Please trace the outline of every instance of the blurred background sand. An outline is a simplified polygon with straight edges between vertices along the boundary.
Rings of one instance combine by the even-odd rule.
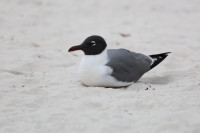
[[[96,133],[100,132],[109,133],[113,132],[118,133],[143,133],[147,132],[152,133],[200,133],[200,72],[200,0],[178,0],[174,1],[170,0],[126,0],[122,1],[118,0],[103,0],[99,1],[87,0],[17,0],[13,1],[9,0],[1,0],[0,3],[0,117],[0,132],[5,133],[56,133],[66,133],[79,132]],[[94,34],[103,36],[106,40],[108,44],[108,48],[125,48],[136,52],[140,52],[146,54],[155,54],[169,51],[173,53],[169,57],[154,69],[143,76],[140,81],[126,88],[118,89],[95,87],[86,87],[81,84],[78,79],[77,72],[79,62],[83,53],[79,52],[71,53],[66,52],[73,45],[79,44],[87,37]]]

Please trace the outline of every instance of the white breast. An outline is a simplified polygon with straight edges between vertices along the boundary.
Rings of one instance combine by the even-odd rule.
[[[84,56],[81,61],[79,68],[79,75],[80,81],[84,84],[88,86],[94,86],[111,87],[117,87],[130,85],[133,82],[124,82],[118,81],[114,78],[111,76],[112,70],[111,68],[105,65],[109,60],[108,59],[107,50],[105,49],[101,54],[95,55],[84,55]]]

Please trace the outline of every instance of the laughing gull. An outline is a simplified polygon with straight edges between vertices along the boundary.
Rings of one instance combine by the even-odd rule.
[[[163,53],[154,55],[145,55],[140,53],[136,53],[125,49],[107,49],[107,44],[103,38],[100,36],[94,35],[85,39],[81,45],[74,46],[69,49],[68,52],[70,52],[78,50],[82,50],[85,54],[82,59],[79,68],[79,76],[80,80],[84,85],[88,86],[111,87],[121,87],[130,85],[140,79],[142,75],[150,70],[156,66],[166,58],[170,52]]]

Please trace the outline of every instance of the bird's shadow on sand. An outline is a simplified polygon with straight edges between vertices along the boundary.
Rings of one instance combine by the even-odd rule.
[[[166,85],[172,82],[174,79],[172,76],[168,75],[164,76],[160,76],[148,77],[144,77],[140,79],[140,80],[129,86],[123,88],[126,89],[131,89],[129,88],[133,89],[137,89],[138,90],[142,89],[149,90],[147,89],[152,89],[154,88],[155,90],[155,87],[152,86],[157,85]]]
[[[165,76],[158,76],[154,77],[156,76],[152,77],[145,77],[141,79],[141,82],[143,82],[151,84],[164,85],[169,83],[173,81],[173,77],[169,75]]]

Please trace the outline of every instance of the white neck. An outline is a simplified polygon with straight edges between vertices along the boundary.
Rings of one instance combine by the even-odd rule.
[[[107,55],[108,57],[107,53],[107,49],[104,49],[104,51],[97,55],[84,55],[84,56],[82,60],[83,62],[85,59],[86,62],[96,64],[106,64],[108,61]]]

